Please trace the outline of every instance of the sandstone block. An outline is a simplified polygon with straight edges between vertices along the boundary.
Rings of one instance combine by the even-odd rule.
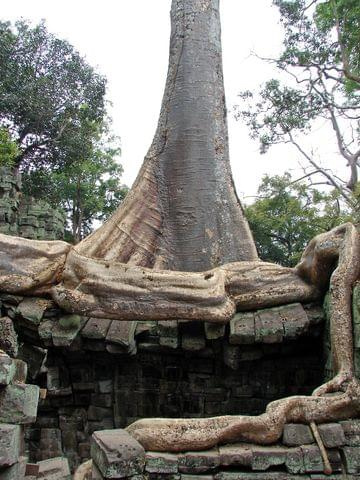
[[[285,424],[283,432],[283,438],[282,440],[285,445],[290,446],[299,446],[314,443],[314,439],[310,428],[308,425],[298,424]]]
[[[10,356],[1,350],[0,349],[0,386],[5,386],[10,384],[14,377],[16,369],[13,360],[9,357]]]
[[[4,350],[5,352],[13,357],[16,357],[18,353],[18,344],[17,335],[14,328],[13,321],[8,317],[0,317],[0,349]]]
[[[25,299],[17,306],[17,313],[26,320],[30,327],[37,329],[46,310],[46,309],[52,305],[52,301],[40,298],[30,297]]]
[[[256,312],[255,317],[255,341],[258,343],[281,343],[283,340],[284,332],[283,323],[281,318],[276,309],[264,309]]]
[[[255,321],[253,313],[237,313],[230,322],[230,327],[229,342],[236,345],[239,344],[253,344],[255,341]]]
[[[322,457],[320,451],[318,447],[313,445],[300,446],[303,454],[305,472],[310,473],[323,472],[324,467]]]
[[[287,449],[283,447],[277,446],[261,447],[263,446],[253,446],[252,452],[253,452],[251,465],[253,470],[264,471],[271,467],[277,466],[285,464],[287,455]]]
[[[345,445],[346,441],[343,429],[340,424],[336,423],[331,423],[329,424],[323,424],[318,426],[319,433],[324,444],[325,448],[334,448],[339,447]]]
[[[174,454],[159,452],[146,452],[146,458],[145,471],[149,473],[168,474],[173,474],[178,472],[178,455]]]
[[[103,340],[105,339],[111,323],[111,320],[107,319],[90,318],[84,327],[81,332],[81,336],[89,339],[96,340]]]
[[[21,452],[22,438],[22,428],[18,425],[4,424],[0,424],[0,468],[10,466],[17,462],[19,458]]]
[[[353,447],[347,446],[343,448],[343,453],[345,461],[345,465],[347,473],[352,474],[360,474],[360,448],[356,447]]]
[[[71,475],[69,466],[67,458],[61,457],[57,457],[38,462],[39,468],[38,479],[49,480],[71,480]]]
[[[178,460],[178,464],[179,472],[184,473],[192,473],[196,474],[210,471],[216,468],[220,465],[220,457],[218,449],[215,448],[210,450],[204,451],[186,452],[179,455]]]
[[[10,385],[0,390],[0,422],[6,423],[27,424],[35,422],[36,418],[39,396],[39,387],[34,385],[18,384]]]
[[[12,466],[4,468],[5,469],[0,468],[0,480],[23,480],[25,475],[26,463],[26,458],[24,457],[20,457],[18,462],[14,463]],[[31,478],[26,476],[26,480],[31,480]]]
[[[228,467],[237,466],[241,466],[250,467],[252,462],[252,445],[239,443],[240,444],[235,444],[223,445],[219,446],[220,461],[220,465]]]
[[[145,466],[145,452],[143,447],[132,437],[124,430],[117,429],[115,430],[107,430],[94,432],[91,441],[91,456],[103,476],[107,479],[116,479],[135,475],[142,474]]]

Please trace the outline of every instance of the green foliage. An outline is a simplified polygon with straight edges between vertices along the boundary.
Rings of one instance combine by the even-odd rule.
[[[354,198],[354,193],[358,179],[358,169],[360,162],[360,79],[359,75],[360,55],[360,4],[358,0],[275,0],[273,2],[279,9],[281,22],[284,28],[284,48],[279,58],[266,60],[276,65],[282,80],[272,79],[266,82],[258,93],[246,91],[239,94],[243,105],[237,107],[236,118],[242,118],[249,127],[252,138],[259,140],[261,153],[265,153],[272,145],[280,143],[290,143],[297,149],[311,169],[311,174],[322,175],[326,184],[336,188],[345,201],[354,208],[357,204]],[[350,178],[346,181],[342,181],[314,158],[311,152],[306,151],[302,144],[306,135],[318,126],[319,119],[328,121],[334,133],[334,141],[337,145],[340,159],[348,168]]]
[[[91,232],[94,220],[102,221],[107,219],[119,205],[127,193],[127,187],[121,184],[122,166],[116,162],[116,157],[120,151],[119,147],[113,146],[108,142],[107,146],[101,145],[96,146],[89,157],[63,168],[48,170],[44,169],[30,172],[23,175],[23,183],[25,187],[25,192],[47,200],[53,207],[61,207],[67,214],[69,227],[67,239],[76,243]]]
[[[264,177],[258,191],[259,197],[253,204],[246,207],[245,212],[255,239],[259,254],[262,260],[278,263],[285,266],[294,266],[298,262],[305,247],[315,235],[329,230],[349,219],[348,215],[339,213],[339,202],[338,195],[335,191],[330,194],[321,193],[304,182],[294,182],[288,173],[282,176]]]
[[[14,163],[23,170],[55,165],[65,165],[87,157],[92,148],[92,126],[103,121],[105,110],[104,96],[105,92],[105,79],[93,70],[71,45],[49,33],[43,22],[32,28],[28,22],[21,20],[12,25],[8,22],[0,22],[0,126],[6,127],[20,148]]]
[[[0,166],[11,166],[14,164],[15,160],[19,153],[19,150],[16,142],[12,141],[10,136],[8,132],[5,128],[0,128]]]

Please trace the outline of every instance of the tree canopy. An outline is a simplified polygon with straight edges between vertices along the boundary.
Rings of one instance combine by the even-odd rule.
[[[339,212],[339,195],[334,191],[330,194],[319,192],[316,188],[312,188],[305,182],[294,182],[289,173],[284,175],[271,177],[266,174],[258,190],[258,197],[256,201],[244,209],[255,239],[260,258],[265,261],[275,262],[285,266],[296,266],[306,246],[312,238],[318,234],[326,232],[350,219],[348,215]]]
[[[305,160],[307,176],[321,175],[321,182],[337,190],[340,196],[355,210],[359,204],[355,192],[358,188],[358,171],[360,160],[360,131],[359,127],[360,111],[360,81],[359,2],[355,0],[274,0],[274,4],[279,8],[281,22],[284,28],[284,49],[278,58],[266,60],[275,64],[279,72],[279,77],[268,80],[257,94],[249,90],[240,93],[242,103],[237,110],[237,117],[244,119],[250,129],[252,137],[260,141],[260,152],[265,153],[273,144],[284,143],[292,144]],[[342,167],[348,169],[347,179],[341,179],[328,168],[325,162],[320,162],[304,143],[305,136],[316,128],[319,120],[328,122],[332,129]]]
[[[28,22],[21,20],[12,25],[8,22],[0,22],[0,126],[7,129],[12,139],[16,141],[19,151],[14,160],[14,165],[22,170],[48,165],[64,165],[87,157],[91,149],[92,135],[97,128],[97,124],[102,122],[105,114],[105,78],[95,71],[68,42],[58,39],[48,31],[44,23],[32,27]]]

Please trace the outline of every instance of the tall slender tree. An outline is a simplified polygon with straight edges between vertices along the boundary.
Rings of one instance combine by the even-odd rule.
[[[95,257],[116,260],[135,265],[174,270],[191,271],[205,270],[227,262],[257,259],[257,254],[253,239],[235,191],[230,169],[226,112],[223,79],[219,9],[219,0],[173,0],[171,8],[172,31],[171,35],[169,67],[158,127],[154,139],[135,183],[125,201],[109,221],[77,246],[78,252]]]

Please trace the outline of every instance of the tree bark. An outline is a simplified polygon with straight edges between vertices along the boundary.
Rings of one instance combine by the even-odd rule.
[[[97,258],[153,268],[183,271],[203,271],[229,262],[257,260],[256,248],[241,206],[235,191],[230,168],[226,111],[223,81],[219,8],[219,0],[173,0],[171,10],[172,27],[168,76],[157,130],[152,144],[135,183],[124,202],[110,220],[76,247],[78,253]]]

